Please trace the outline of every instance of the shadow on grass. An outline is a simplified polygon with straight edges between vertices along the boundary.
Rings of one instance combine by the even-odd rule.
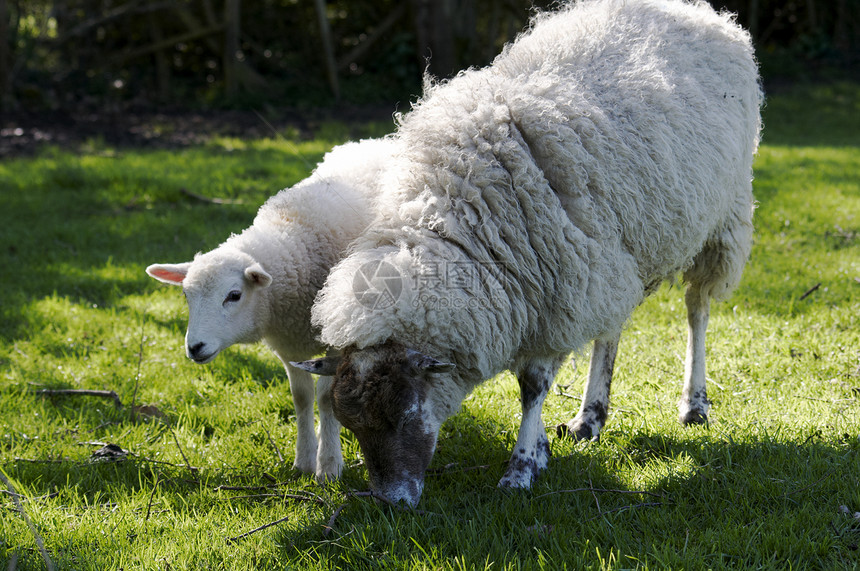
[[[645,469],[653,461],[668,463],[669,473],[636,490],[623,485],[600,458],[611,452],[598,443],[582,445],[570,455],[553,459],[533,490],[513,492],[496,489],[495,482],[505,469],[497,461],[482,465],[487,457],[498,457],[499,451],[482,443],[461,451],[460,466],[475,468],[430,476],[417,512],[352,499],[326,539],[314,523],[298,537],[280,532],[279,540],[315,563],[376,568],[380,560],[405,561],[426,549],[438,561],[459,561],[466,567],[532,560],[538,552],[550,562],[574,564],[572,545],[589,546],[605,556],[614,550],[644,562],[669,562],[689,568],[729,566],[747,568],[765,565],[767,557],[803,565],[828,556],[852,558],[860,538],[860,525],[839,514],[839,505],[848,504],[852,511],[860,509],[860,494],[846,475],[856,473],[860,448],[855,434],[833,444],[810,437],[805,443],[777,442],[766,435],[742,443],[714,438],[708,431],[694,437],[677,439],[654,433],[637,433],[611,453],[626,457],[625,470]],[[689,459],[684,467],[672,469],[679,459]],[[750,542],[763,544],[752,549]]]

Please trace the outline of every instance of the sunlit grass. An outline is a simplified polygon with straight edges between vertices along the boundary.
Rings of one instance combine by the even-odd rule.
[[[845,85],[800,88],[768,100],[765,139],[755,164],[757,201],[755,246],[741,286],[728,301],[714,306],[709,331],[708,377],[713,406],[710,426],[684,429],[676,421],[686,339],[685,311],[681,286],[665,286],[633,314],[621,342],[609,418],[599,444],[557,439],[553,427],[576,414],[587,367],[587,350],[564,367],[544,409],[554,459],[531,492],[509,493],[495,487],[516,437],[520,411],[517,383],[508,373],[481,385],[443,427],[419,512],[401,511],[349,494],[368,487],[357,441],[347,432],[342,437],[347,467],[342,481],[322,487],[291,469],[295,433],[294,410],[281,365],[264,346],[233,347],[204,367],[185,360],[182,344],[187,312],[178,290],[158,285],[142,272],[147,263],[186,260],[249,225],[257,208],[269,195],[302,179],[329,148],[355,131],[333,123],[314,141],[213,139],[203,146],[173,151],[139,151],[94,145],[82,154],[56,150],[0,163],[0,462],[58,569],[346,569],[555,569],[860,568],[860,481],[860,112],[860,87]],[[41,568],[35,537],[5,492],[0,497],[0,567]],[[92,396],[43,396],[39,390],[65,388],[115,391],[123,404]],[[109,442],[128,452],[121,461],[98,461],[93,454]],[[229,539],[285,517],[280,523],[237,541]],[[194,195],[233,201],[214,205]]]

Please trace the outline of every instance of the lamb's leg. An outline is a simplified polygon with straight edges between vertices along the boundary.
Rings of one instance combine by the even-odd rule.
[[[317,381],[317,400],[319,412],[319,445],[316,463],[316,478],[320,482],[330,479],[336,479],[340,477],[343,465],[343,460],[340,439],[340,424],[336,419],[333,412],[330,387],[332,382],[332,376],[320,376]]]
[[[688,314],[688,341],[685,368],[685,376],[682,397],[679,403],[679,420],[683,425],[707,423],[707,418],[710,402],[707,397],[705,369],[705,341],[709,315],[709,298],[698,286],[690,285],[686,293],[685,298]]]
[[[285,362],[285,366],[289,380],[296,414],[297,424],[296,454],[293,468],[305,473],[316,473],[317,440],[314,430],[314,380],[310,373],[297,368]]]
[[[611,383],[616,355],[620,338],[620,333],[607,339],[595,339],[593,347],[586,385],[580,410],[574,419],[567,423],[566,428],[568,434],[579,440],[597,440],[607,418]]]
[[[499,487],[529,488],[541,470],[546,468],[550,455],[549,444],[542,418],[542,405],[565,356],[552,358],[534,359],[526,362],[518,374],[518,381],[521,389],[522,411],[522,418],[517,441],[506,472],[499,482]]]

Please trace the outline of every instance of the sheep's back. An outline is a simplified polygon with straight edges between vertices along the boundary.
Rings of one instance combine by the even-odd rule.
[[[705,241],[731,216],[751,216],[751,160],[758,140],[760,90],[747,34],[703,4],[607,1],[576,3],[558,14],[539,17],[533,28],[499,56],[491,68],[466,71],[450,81],[429,88],[413,112],[401,118],[398,136],[404,153],[386,169],[381,186],[385,195],[377,220],[353,245],[353,256],[332,273],[314,312],[323,340],[337,346],[373,344],[390,337],[460,356],[459,367],[478,369],[484,378],[512,365],[525,354],[546,354],[579,348],[596,336],[618,330],[649,288],[688,266]],[[417,268],[466,261],[499,267],[503,289],[481,287],[449,294],[470,297],[481,310],[468,312],[408,303],[404,296],[390,312],[368,312],[345,295],[357,266],[380,259],[392,264],[405,276]]]

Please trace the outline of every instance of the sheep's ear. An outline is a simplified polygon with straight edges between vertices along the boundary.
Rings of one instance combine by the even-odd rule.
[[[191,261],[179,264],[155,264],[151,265],[146,268],[146,273],[153,278],[163,283],[181,286],[184,279],[191,265]]]
[[[255,263],[246,268],[244,274],[246,279],[250,282],[261,287],[267,287],[271,284],[273,277],[265,271],[259,263]]]
[[[407,349],[407,357],[411,365],[418,369],[434,373],[443,373],[452,371],[455,367],[455,365],[451,363],[446,363],[412,349]]]
[[[331,356],[326,357],[299,362],[290,362],[290,365],[314,374],[324,376],[333,376],[342,360],[342,356]]]

